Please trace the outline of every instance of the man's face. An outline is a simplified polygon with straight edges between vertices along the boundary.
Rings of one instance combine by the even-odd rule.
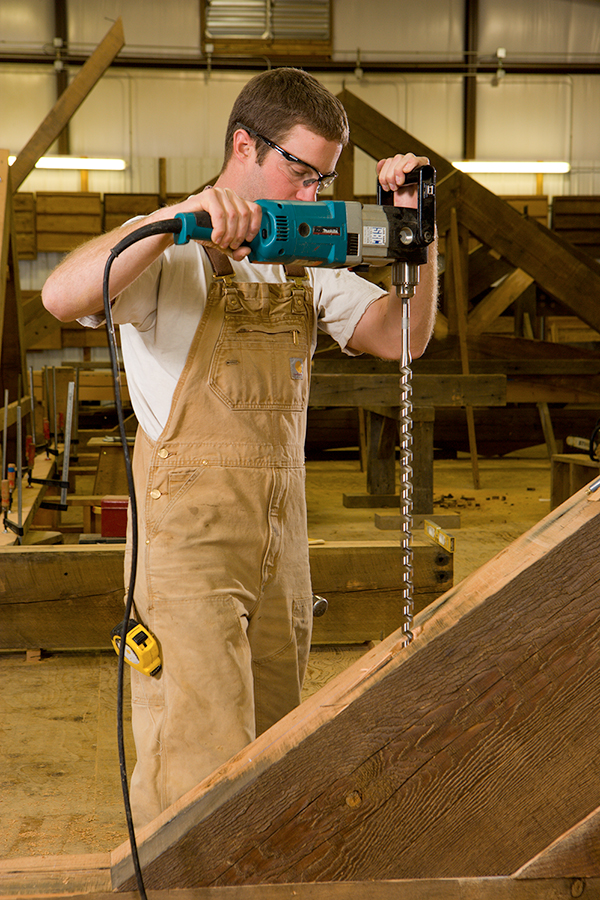
[[[253,164],[248,166],[245,192],[246,199],[253,200],[263,199],[315,201],[319,185],[317,179],[311,186],[304,186],[303,182],[318,178],[319,173],[328,174],[334,172],[342,148],[338,142],[326,140],[302,125],[296,125],[289,132],[279,146],[293,156],[305,161],[306,165],[286,159],[279,151],[269,147],[262,164],[258,164],[254,155]],[[256,137],[256,146],[260,145],[260,138]],[[264,136],[271,139],[269,135]]]

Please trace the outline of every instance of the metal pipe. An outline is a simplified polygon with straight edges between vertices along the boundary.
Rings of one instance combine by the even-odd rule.
[[[73,419],[73,406],[75,382],[69,382],[68,387],[67,408],[66,413],[63,448],[63,464],[61,480],[63,484],[61,487],[61,497],[60,501],[61,505],[65,505],[67,500],[67,486],[68,481],[70,452],[72,423]]]
[[[17,535],[17,543],[22,545],[22,527],[23,517],[22,494],[22,474],[23,470],[22,453],[22,411],[20,402],[17,407],[17,437],[16,441],[17,451],[17,502],[18,506],[17,521],[18,530]]]
[[[53,406],[54,444],[55,450],[58,450],[58,424],[57,401],[56,369],[53,365],[52,370],[52,379],[53,401]]]
[[[6,456],[7,448],[7,440],[8,418],[8,400],[9,394],[8,389],[5,389],[4,394],[4,415],[3,436],[2,459],[2,481],[6,480],[7,462]]]
[[[34,391],[33,368],[31,365],[29,368],[29,386],[31,409],[31,433],[34,446],[36,446],[36,437],[35,414],[35,396]]]

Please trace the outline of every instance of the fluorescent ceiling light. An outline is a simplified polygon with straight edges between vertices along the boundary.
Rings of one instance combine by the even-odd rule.
[[[40,158],[34,166],[38,169],[57,169],[88,170],[123,170],[127,167],[124,159],[118,159],[94,158],[63,156],[49,156]],[[13,164],[17,157],[9,156],[9,165]]]
[[[526,162],[474,161],[455,161],[451,164],[456,168],[466,173],[473,174],[497,173],[518,174],[563,174],[569,172],[571,168],[569,162],[554,162],[540,161]]]

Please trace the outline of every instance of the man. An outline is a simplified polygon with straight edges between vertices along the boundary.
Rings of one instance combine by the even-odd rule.
[[[175,247],[171,235],[146,238],[119,255],[111,268],[113,319],[119,323],[129,391],[140,427],[133,458],[139,521],[139,555],[135,594],[136,615],[160,640],[163,669],[159,677],[149,678],[132,669],[132,719],[137,755],[130,793],[136,826],[144,825],[298,704],[310,646],[312,607],[304,492],[304,440],[310,362],[318,326],[334,337],[347,354],[366,352],[393,359],[401,355],[402,301],[346,270],[307,268],[304,279],[289,280],[282,266],[250,265],[246,243],[258,233],[262,213],[256,199],[315,201],[320,188],[332,182],[338,157],[349,136],[346,116],[340,102],[315,79],[301,70],[281,68],[251,78],[234,104],[227,131],[224,166],[213,188],[145,218],[146,222],[172,218],[178,212],[207,210],[213,223],[211,248],[195,242]],[[76,250],[50,276],[43,290],[44,305],[63,322],[78,319],[95,326],[101,321],[103,269],[111,247],[140,224],[135,221]],[[411,307],[411,351],[420,356],[430,338],[435,314],[436,254],[433,247]],[[403,188],[405,173],[428,161],[408,153],[377,163],[382,187],[394,191],[397,205],[413,205],[412,188]]]

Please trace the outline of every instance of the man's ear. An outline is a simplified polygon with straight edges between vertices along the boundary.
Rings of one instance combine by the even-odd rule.
[[[239,128],[234,132],[232,152],[237,159],[244,162],[251,161],[254,157],[256,152],[255,141],[244,129]]]

